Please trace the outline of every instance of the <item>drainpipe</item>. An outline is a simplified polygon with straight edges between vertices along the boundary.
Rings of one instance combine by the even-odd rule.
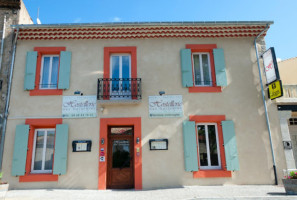
[[[4,46],[5,32],[6,16],[4,16],[3,28],[2,35],[1,45],[0,60],[0,74],[1,72],[2,66],[2,62],[3,52]]]
[[[9,106],[10,98],[11,88],[13,73],[15,57],[17,40],[19,31],[19,28],[17,28],[17,30],[14,41],[14,44],[12,58],[10,69],[10,73],[9,78],[7,95],[5,107],[5,111],[3,124],[1,136],[0,153],[0,172],[2,172],[2,164],[3,158],[4,144],[5,136],[7,121],[9,110]]]
[[[256,41],[268,28],[270,26],[267,24],[264,30],[255,38],[254,43],[255,48],[256,52],[257,61],[259,74],[260,80],[261,89],[263,102],[265,111],[266,122],[268,130],[270,143],[271,153],[272,153],[273,165],[275,180],[275,185],[278,185],[277,174],[276,170],[275,159],[273,147],[271,135],[271,132],[269,118],[267,110],[266,100],[265,99],[265,95],[263,87],[261,72],[259,60],[258,51]]]

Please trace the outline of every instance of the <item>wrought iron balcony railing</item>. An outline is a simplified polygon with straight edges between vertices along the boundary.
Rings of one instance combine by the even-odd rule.
[[[100,100],[119,100],[123,99],[127,100],[128,99],[135,100],[139,100],[142,98],[141,95],[141,78],[100,78],[98,79],[97,88],[97,99]]]

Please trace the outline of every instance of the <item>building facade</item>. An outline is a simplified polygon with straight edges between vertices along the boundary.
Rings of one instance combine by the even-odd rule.
[[[297,57],[292,58],[278,62],[279,73],[282,81],[283,87],[283,97],[276,99],[275,103],[278,105],[279,115],[281,126],[282,135],[285,151],[287,166],[289,170],[296,169],[297,163],[297,129],[296,125],[297,125],[296,121],[297,111],[297,81],[295,75],[297,71]]]
[[[256,184],[274,184],[274,176],[271,152],[262,99],[254,44],[254,40],[262,31],[266,34],[266,27],[272,22],[228,22],[214,23],[210,22],[180,23],[118,23],[75,25],[45,25],[15,26],[19,29],[12,86],[10,106],[5,143],[3,170],[3,179],[9,182],[11,188],[79,188],[95,189],[126,188],[145,189],[191,185]],[[286,167],[276,104],[268,104],[278,177],[280,181],[282,172]]]

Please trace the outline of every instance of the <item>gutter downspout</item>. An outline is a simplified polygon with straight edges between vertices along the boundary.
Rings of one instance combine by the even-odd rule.
[[[2,59],[3,55],[4,43],[5,35],[5,31],[6,25],[5,27],[6,21],[6,16],[4,16],[3,30],[2,33],[1,47],[0,58],[0,72],[1,74],[2,64]]]
[[[259,74],[260,80],[261,89],[263,102],[265,111],[266,122],[268,130],[270,143],[271,153],[272,153],[273,165],[275,180],[275,185],[278,185],[277,175],[276,168],[274,152],[273,147],[271,135],[271,132],[269,118],[267,108],[263,86],[261,72],[259,60],[258,51],[256,41],[268,28],[270,26],[267,24],[264,30],[255,38],[254,43],[255,48],[256,52],[257,61]]]
[[[11,89],[13,73],[15,57],[17,40],[19,31],[19,28],[17,28],[16,36],[15,37],[13,51],[11,64],[10,71],[8,86],[7,96],[6,100],[5,109],[4,119],[3,124],[1,136],[0,153],[0,172],[2,172],[3,153],[4,149],[4,144],[5,136],[7,121],[9,110],[9,106]]]

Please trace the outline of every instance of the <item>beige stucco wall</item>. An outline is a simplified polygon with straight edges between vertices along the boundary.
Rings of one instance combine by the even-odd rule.
[[[296,75],[297,67],[297,57],[293,58],[292,58],[278,62],[278,66],[281,80],[283,85],[296,85],[297,83]]]
[[[187,185],[254,184],[274,184],[274,179],[270,146],[259,82],[257,66],[253,43],[253,37],[249,39],[146,39],[124,40],[89,40],[67,41],[18,41],[12,89],[11,104],[6,136],[3,168],[4,172],[4,180],[9,182],[11,188],[82,188],[97,189],[98,185],[99,139],[99,119],[113,117],[141,117],[142,125],[142,177],[144,189],[166,187],[177,187]],[[11,177],[11,168],[15,130],[16,124],[24,124],[25,118],[36,117],[61,117],[62,96],[29,96],[29,92],[23,90],[26,54],[27,51],[32,51],[35,46],[65,46],[72,54],[70,89],[64,91],[63,95],[73,95],[74,91],[79,90],[86,95],[96,95],[97,78],[103,77],[103,48],[107,46],[137,46],[137,76],[142,79],[142,90],[143,98],[140,104],[130,105],[106,105],[103,114],[100,110],[100,104],[97,105],[98,117],[90,119],[66,119],[62,122],[69,124],[68,161],[67,174],[60,176],[57,183],[42,182],[38,183],[18,183],[18,177]],[[182,133],[182,120],[188,120],[188,115],[222,115],[226,115],[226,120],[234,120],[239,157],[240,170],[232,173],[232,178],[207,178],[193,179],[192,172],[185,172]],[[180,49],[185,48],[185,44],[214,44],[224,49],[228,82],[228,86],[224,88],[222,93],[189,93],[187,88],[181,87]],[[184,118],[172,118],[152,119],[148,118],[148,96],[156,95],[163,89],[167,95],[178,94],[183,96]],[[268,106],[279,182],[282,176],[282,169],[286,169],[276,106],[268,101]],[[91,139],[93,143],[92,151],[88,153],[73,153],[71,149],[71,142],[77,139]],[[148,140],[159,138],[169,138],[169,151],[149,151]]]

